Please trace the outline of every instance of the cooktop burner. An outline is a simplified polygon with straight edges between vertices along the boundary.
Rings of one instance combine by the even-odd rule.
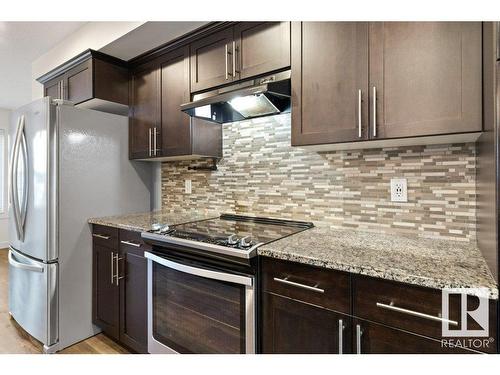
[[[158,225],[149,232],[143,232],[142,237],[146,240],[153,240],[157,242],[180,245],[231,255],[248,258],[254,256],[258,247],[312,227],[313,223],[307,222],[295,221],[225,214],[217,218],[209,219],[171,226],[171,227]]]

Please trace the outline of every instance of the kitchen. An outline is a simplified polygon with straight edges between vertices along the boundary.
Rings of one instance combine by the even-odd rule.
[[[104,47],[88,46],[51,64],[42,64],[47,55],[32,64],[34,100],[11,111],[9,133],[9,249],[1,252],[2,298],[8,305],[7,336],[30,353],[255,354],[498,354],[498,225],[496,192],[498,188],[498,66],[500,59],[499,22],[224,21],[213,22],[145,22]]]

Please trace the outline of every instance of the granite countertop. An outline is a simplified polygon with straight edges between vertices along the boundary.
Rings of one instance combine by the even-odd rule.
[[[431,239],[390,234],[383,234],[342,229],[333,229],[325,227],[315,227],[258,248],[259,255],[292,261],[317,266],[438,289],[449,288],[485,288],[472,294],[498,299],[498,288],[479,250],[475,244],[464,243],[456,241]],[[145,231],[151,229],[151,224],[158,223],[172,225],[211,218],[219,217],[219,213],[203,211],[176,211],[160,210],[148,212],[89,219],[89,223],[105,225],[133,231]]]
[[[486,288],[471,294],[498,299],[498,289],[486,263],[476,245],[454,241],[430,239],[389,234],[381,234],[316,227],[262,246],[258,250],[259,255],[298,262],[338,270],[439,289],[448,288]]]
[[[218,214],[205,211],[187,211],[183,212],[163,210],[158,210],[156,211],[146,212],[96,218],[92,218],[87,221],[91,224],[97,224],[114,227],[122,229],[140,232],[150,230],[153,224],[157,223],[171,225],[212,218],[220,216]]]

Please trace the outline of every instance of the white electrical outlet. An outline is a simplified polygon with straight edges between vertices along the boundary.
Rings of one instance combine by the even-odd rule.
[[[407,179],[405,178],[392,178],[391,181],[391,201],[394,202],[406,202],[408,201],[407,194]]]
[[[186,179],[185,182],[185,193],[187,194],[191,194],[192,192],[192,183],[190,179]]]

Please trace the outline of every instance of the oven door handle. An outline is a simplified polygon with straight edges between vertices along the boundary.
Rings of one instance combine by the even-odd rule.
[[[237,284],[249,286],[253,286],[253,278],[245,276],[211,270],[206,269],[187,265],[175,262],[156,255],[149,252],[145,252],[144,255],[147,259],[164,266],[181,272],[210,279],[224,281]]]

